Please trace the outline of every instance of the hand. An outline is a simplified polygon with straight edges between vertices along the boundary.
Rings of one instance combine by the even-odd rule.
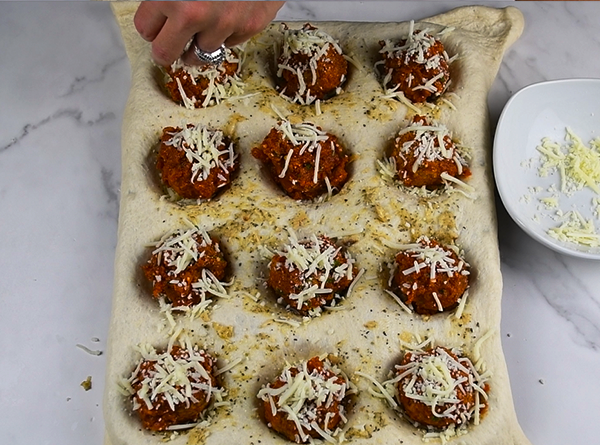
[[[264,29],[270,22],[284,3],[279,1],[225,1],[153,2],[145,1],[140,4],[134,18],[134,25],[144,40],[152,42],[152,56],[156,63],[163,66],[168,66],[181,57],[185,63],[195,65],[201,64],[191,48],[183,54],[186,45],[193,37],[195,45],[203,51],[210,52],[217,50],[223,44],[229,47],[242,43]]]

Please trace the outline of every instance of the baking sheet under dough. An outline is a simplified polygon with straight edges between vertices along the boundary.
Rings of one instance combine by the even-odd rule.
[[[233,99],[207,109],[188,110],[169,101],[157,83],[157,69],[151,64],[149,46],[136,34],[132,21],[136,5],[113,4],[132,67],[132,84],[123,124],[121,201],[104,409],[108,439],[115,445],[159,444],[162,438],[143,431],[117,387],[118,379],[128,376],[138,358],[133,346],[142,342],[165,347],[169,336],[158,328],[164,320],[139,270],[149,256],[147,245],[190,219],[221,237],[231,256],[235,281],[230,290],[233,298],[218,301],[200,320],[177,317],[195,340],[217,356],[222,364],[245,356],[245,362],[224,375],[231,407],[218,409],[209,428],[172,438],[173,444],[281,444],[288,443],[268,429],[256,415],[256,394],[261,385],[272,379],[285,364],[323,353],[338,354],[341,368],[352,377],[360,392],[348,420],[346,438],[353,444],[421,444],[423,434],[380,400],[369,395],[370,382],[352,375],[358,370],[383,381],[401,356],[400,340],[410,340],[412,334],[434,337],[437,344],[461,348],[468,354],[477,340],[490,331],[492,335],[480,348],[485,364],[492,372],[488,415],[455,443],[486,445],[529,444],[517,423],[500,337],[501,281],[491,169],[491,140],[486,97],[506,49],[518,38],[523,28],[523,17],[516,8],[465,7],[418,22],[414,28],[437,32],[448,26],[455,28],[440,37],[450,55],[460,54],[451,67],[453,82],[448,96],[456,109],[444,103],[431,112],[471,151],[473,197],[451,192],[423,200],[383,181],[375,166],[386,145],[413,114],[401,103],[380,98],[383,92],[373,67],[381,39],[396,39],[408,30],[409,23],[359,23],[323,22],[314,24],[337,39],[344,50],[361,68],[352,67],[344,93],[322,104],[323,115],[317,116],[314,108],[293,105],[276,95],[270,69],[273,58],[272,41],[280,39],[276,23],[247,44],[248,61],[244,68],[247,93],[260,93],[245,99]],[[259,285],[266,263],[259,245],[277,248],[287,240],[286,227],[292,227],[300,236],[318,232],[355,242],[348,248],[366,273],[340,311],[331,311],[298,328],[273,321],[285,314]],[[274,187],[250,152],[277,122],[271,103],[292,119],[306,119],[337,135],[354,157],[350,180],[339,194],[324,203],[299,203],[291,200]],[[473,270],[470,294],[462,319],[444,313],[427,319],[406,313],[382,291],[381,265],[395,253],[381,241],[409,242],[424,233],[461,246]],[[153,168],[152,152],[163,127],[182,125],[188,122],[209,124],[235,136],[241,157],[241,173],[229,190],[214,201],[184,206],[165,200]],[[259,304],[240,294],[262,292]]]

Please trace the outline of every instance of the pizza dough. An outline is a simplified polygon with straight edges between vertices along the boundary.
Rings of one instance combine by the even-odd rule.
[[[257,414],[257,391],[286,365],[318,355],[333,354],[359,391],[345,428],[345,438],[353,444],[421,444],[423,433],[369,391],[373,384],[359,373],[383,382],[402,356],[403,344],[433,336],[436,345],[460,348],[467,355],[479,354],[490,373],[489,409],[479,425],[473,426],[455,442],[480,445],[529,444],[516,420],[500,338],[501,280],[491,168],[491,140],[486,97],[506,48],[516,40],[524,27],[521,13],[515,8],[464,7],[414,24],[438,34],[450,55],[460,55],[451,65],[452,83],[443,98],[424,112],[442,122],[469,151],[471,192],[456,187],[441,193],[415,194],[384,179],[377,167],[395,133],[406,125],[415,112],[396,100],[384,99],[382,85],[373,67],[378,58],[379,40],[397,39],[409,30],[409,23],[312,23],[336,38],[353,63],[343,93],[315,107],[295,105],[276,95],[273,73],[273,45],[281,36],[276,23],[247,44],[243,79],[246,84],[245,95],[205,109],[188,110],[170,101],[161,88],[159,70],[151,63],[149,45],[136,34],[132,20],[136,5],[113,4],[132,67],[132,84],[122,129],[122,169],[121,202],[104,410],[108,438],[112,444],[160,444],[165,437],[144,431],[118,387],[119,380],[129,376],[139,356],[134,347],[142,343],[164,348],[172,332],[183,327],[184,333],[218,358],[220,367],[243,360],[222,376],[229,404],[213,411],[208,426],[170,437],[173,444],[286,444],[286,440],[269,430]],[[174,229],[185,227],[186,221],[196,223],[221,238],[231,256],[234,282],[228,289],[230,299],[220,298],[193,320],[185,314],[173,314],[178,326],[171,326],[150,293],[140,267],[150,256],[148,245]],[[307,322],[279,307],[264,287],[268,248],[273,251],[287,241],[289,228],[302,237],[317,233],[343,240],[365,274],[337,309]],[[351,154],[350,179],[338,195],[316,202],[295,202],[270,182],[259,161],[250,154],[279,119],[275,109],[293,122],[308,120],[337,136]],[[165,196],[154,167],[154,150],[163,127],[203,122],[234,137],[241,155],[240,173],[229,189],[215,200],[200,203],[174,202]],[[393,259],[395,244],[412,242],[423,234],[461,247],[473,273],[468,298],[460,319],[455,311],[426,317],[407,313],[384,291],[383,264]]]

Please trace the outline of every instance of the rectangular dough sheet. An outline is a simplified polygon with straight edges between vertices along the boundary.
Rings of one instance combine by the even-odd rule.
[[[397,39],[408,30],[409,23],[362,23],[322,22],[313,24],[333,36],[361,69],[353,66],[343,94],[321,104],[322,114],[317,116],[314,106],[302,107],[285,101],[275,93],[270,68],[273,58],[272,42],[281,36],[275,23],[248,43],[244,79],[249,98],[233,98],[208,109],[188,110],[170,101],[157,83],[157,68],[151,63],[149,45],[136,34],[132,20],[136,5],[113,4],[132,68],[132,84],[123,124],[121,201],[104,409],[108,440],[114,445],[157,445],[165,438],[142,431],[138,420],[117,388],[117,382],[131,373],[139,357],[134,347],[141,342],[164,348],[169,338],[157,302],[151,298],[139,267],[149,258],[148,244],[160,239],[165,233],[184,226],[185,219],[198,223],[222,238],[230,254],[235,281],[229,290],[231,299],[220,299],[198,319],[176,317],[188,334],[218,357],[221,364],[244,357],[244,362],[223,375],[230,405],[217,409],[209,427],[172,437],[172,444],[287,444],[263,424],[256,411],[258,389],[275,376],[286,363],[328,352],[340,356],[340,365],[360,390],[345,429],[350,444],[421,444],[423,434],[368,391],[372,383],[353,374],[358,370],[383,382],[402,354],[400,340],[409,341],[412,335],[433,336],[437,344],[461,348],[468,354],[483,335],[492,335],[481,346],[481,356],[490,372],[489,410],[480,423],[452,442],[478,445],[529,444],[517,423],[500,336],[500,316],[502,288],[491,169],[491,138],[486,99],[506,49],[521,35],[524,19],[516,8],[463,7],[416,23],[416,29],[454,29],[440,36],[449,54],[460,54],[451,66],[453,80],[447,102],[429,110],[470,150],[472,175],[468,182],[476,189],[470,198],[456,191],[425,200],[384,182],[377,170],[376,160],[381,159],[386,145],[414,114],[398,101],[383,99],[381,84],[373,69],[381,39]],[[265,261],[259,246],[277,247],[286,242],[288,226],[301,236],[319,232],[355,242],[348,248],[365,272],[352,294],[342,304],[343,310],[330,312],[297,327],[274,321],[285,315],[263,294],[257,303],[243,293],[257,294]],[[338,195],[320,204],[293,202],[267,181],[258,161],[249,153],[278,121],[271,104],[294,119],[308,120],[337,135],[353,156],[350,180]],[[382,291],[380,266],[395,253],[381,241],[411,242],[420,234],[433,235],[461,246],[472,268],[473,278],[464,314],[459,320],[451,313],[426,318],[405,312]],[[151,154],[164,126],[181,126],[187,123],[204,123],[234,135],[241,158],[241,172],[230,189],[213,201],[184,206],[165,199],[156,178]]]

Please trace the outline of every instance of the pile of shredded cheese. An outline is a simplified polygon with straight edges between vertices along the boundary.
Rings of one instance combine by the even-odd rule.
[[[560,191],[569,194],[588,187],[600,195],[600,138],[593,139],[587,147],[570,128],[566,128],[565,144],[560,144],[547,138],[542,139],[542,143],[537,148],[541,155],[542,164],[539,169],[540,176],[545,177],[554,171],[560,172],[561,184]]]
[[[595,248],[600,247],[600,233],[596,227],[592,218],[586,219],[579,210],[574,209],[566,212],[560,208],[560,193],[570,197],[587,187],[600,196],[600,138],[592,139],[588,145],[584,144],[580,137],[567,127],[564,143],[560,143],[547,138],[543,138],[540,145],[535,148],[540,154],[538,173],[539,177],[546,177],[557,172],[560,177],[560,184],[558,188],[553,184],[548,190],[552,195],[539,198],[539,202],[544,206],[545,210],[556,210],[555,215],[547,215],[561,222],[559,226],[550,228],[547,232],[551,237],[563,242],[589,248]],[[591,214],[600,220],[599,198],[595,197],[591,202]],[[544,190],[540,187],[530,188],[530,192],[538,194]],[[531,200],[531,195],[525,195],[522,199],[526,202]],[[539,221],[539,216],[535,215],[534,219]]]
[[[233,143],[226,144],[224,138],[223,132],[219,130],[211,130],[203,125],[199,124],[195,126],[186,127],[172,135],[170,139],[164,142],[165,145],[174,146],[184,151],[187,159],[191,164],[192,173],[191,182],[202,181],[206,180],[214,168],[218,168],[227,174],[233,169],[238,155],[234,152]],[[222,176],[219,178],[225,181],[225,177]]]
[[[561,241],[589,247],[600,247],[600,234],[597,230],[592,219],[587,220],[577,211],[569,211],[564,215],[562,224],[560,226],[548,229],[548,234],[553,237]]]

